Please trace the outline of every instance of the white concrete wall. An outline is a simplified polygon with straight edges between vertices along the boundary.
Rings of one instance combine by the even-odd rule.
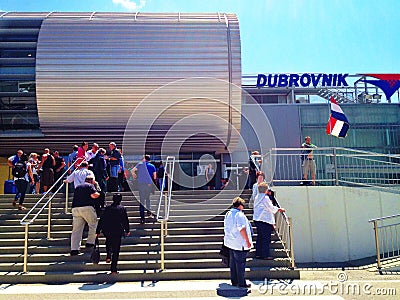
[[[368,221],[370,219],[400,213],[400,195],[363,188],[341,187],[318,187],[298,186],[290,187],[273,187],[277,194],[277,198],[282,207],[286,208],[288,217],[292,217],[293,225],[295,258],[296,262],[339,262],[353,260],[372,256],[376,254],[373,227]]]

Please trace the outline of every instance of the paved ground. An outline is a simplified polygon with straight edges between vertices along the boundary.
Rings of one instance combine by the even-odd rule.
[[[247,294],[245,290],[231,287],[228,280],[224,281],[219,280],[202,281],[144,282],[105,284],[81,284],[47,285],[38,284],[30,285],[0,285],[0,299],[33,299],[134,299],[151,299],[155,298],[176,299],[200,299],[204,300],[211,299],[234,298],[249,297],[262,297],[262,299],[268,299],[274,296],[289,297],[297,296],[303,299],[313,298],[314,299],[323,297],[327,299],[400,299],[400,269],[394,269],[379,274],[373,266],[362,268],[350,268],[344,270],[340,268],[301,268],[301,280],[288,281],[252,282],[251,292]]]

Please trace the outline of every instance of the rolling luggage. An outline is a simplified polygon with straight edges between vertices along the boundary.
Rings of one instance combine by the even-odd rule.
[[[14,185],[14,181],[12,180],[6,180],[4,183],[4,194],[16,194],[16,186]]]

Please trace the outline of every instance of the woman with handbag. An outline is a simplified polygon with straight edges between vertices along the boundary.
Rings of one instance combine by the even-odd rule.
[[[125,207],[120,204],[123,196],[119,193],[113,195],[113,203],[106,207],[101,217],[96,230],[97,238],[102,231],[106,239],[106,263],[111,263],[111,274],[118,274],[117,267],[118,262],[121,243],[121,237],[130,235],[129,226],[129,222],[127,214]]]

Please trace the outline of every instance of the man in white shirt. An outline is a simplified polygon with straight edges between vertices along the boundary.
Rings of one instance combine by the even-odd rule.
[[[66,180],[64,180],[64,183],[69,183],[74,182],[74,186],[75,188],[79,185],[83,184],[89,175],[94,177],[94,173],[90,170],[88,170],[88,163],[87,161],[83,161],[80,165],[78,169],[77,169],[68,176]]]
[[[224,245],[230,249],[230,267],[231,281],[232,285],[244,288],[248,288],[252,285],[246,283],[245,278],[245,271],[246,259],[249,251],[252,247],[252,231],[250,223],[242,211],[244,207],[245,202],[241,197],[237,197],[232,201],[233,208],[226,213],[224,221]]]
[[[279,208],[273,205],[271,200],[268,195],[268,183],[263,182],[258,185],[258,189],[259,193],[256,197],[254,204],[253,220],[257,228],[256,254],[256,258],[267,260],[271,260],[274,258],[270,256],[270,250],[271,234],[275,223],[275,219],[274,214],[279,211],[284,213],[285,209],[283,208]]]
[[[87,156],[87,160],[88,162],[94,157],[95,157],[99,149],[99,145],[97,143],[93,143],[92,148],[91,150],[87,151],[86,156]]]

